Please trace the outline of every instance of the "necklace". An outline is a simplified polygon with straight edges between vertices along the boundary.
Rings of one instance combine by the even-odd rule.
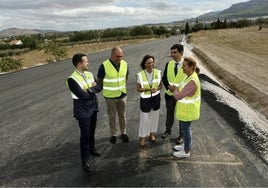
[[[145,70],[144,69],[146,77],[146,78],[148,82],[150,88],[152,88],[153,81],[154,69],[153,69],[151,73],[150,73]]]

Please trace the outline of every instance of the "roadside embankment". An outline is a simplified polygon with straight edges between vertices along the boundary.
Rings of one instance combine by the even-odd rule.
[[[194,47],[192,51],[196,54],[196,55],[213,74],[214,74],[225,84],[226,84],[235,95],[240,97],[245,100],[248,104],[261,113],[268,119],[268,99],[267,101],[268,96],[257,88],[245,81],[241,79],[237,76],[229,72],[220,66],[215,62],[207,55],[198,48]]]

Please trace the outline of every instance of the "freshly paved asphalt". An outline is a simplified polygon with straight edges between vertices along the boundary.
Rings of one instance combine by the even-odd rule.
[[[143,186],[168,187],[177,186],[193,186],[264,187],[268,185],[268,169],[267,162],[261,158],[255,148],[236,126],[242,127],[244,123],[239,120],[237,112],[226,105],[220,104],[211,92],[202,90],[201,119],[192,123],[193,139],[193,146],[191,158],[185,159],[177,159],[172,156],[172,150],[178,129],[175,124],[171,137],[163,141],[160,135],[164,131],[165,113],[165,102],[162,96],[160,119],[156,145],[147,142],[146,148],[140,149],[138,145],[139,105],[139,97],[136,91],[135,73],[140,71],[139,63],[145,54],[155,55],[157,69],[164,70],[165,63],[169,60],[169,49],[171,45],[178,42],[176,37],[167,38],[146,43],[123,47],[125,59],[129,64],[130,72],[128,86],[128,104],[127,111],[128,133],[130,137],[130,143],[124,143],[119,139],[116,145],[109,144],[109,130],[105,103],[101,94],[98,95],[100,109],[96,132],[96,147],[101,154],[100,158],[92,158],[91,163],[94,174],[87,174],[81,168],[79,154],[79,130],[77,122],[72,116],[72,100],[68,91],[65,86],[65,79],[74,71],[70,59],[59,62],[32,68],[8,74],[0,75],[0,173],[0,186],[96,186],[100,187],[109,186]],[[90,70],[96,75],[99,66],[110,54],[110,49],[99,53],[89,54]],[[202,85],[205,80],[218,87],[207,75],[201,74]]]

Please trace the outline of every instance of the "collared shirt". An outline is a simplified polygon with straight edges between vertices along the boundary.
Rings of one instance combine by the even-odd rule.
[[[97,77],[101,79],[104,79],[106,72],[105,74],[105,69],[103,64],[101,64],[99,68]],[[120,68],[120,64],[121,63],[117,64],[113,62],[112,61],[110,58],[109,60],[118,72]],[[123,94],[116,98],[122,98],[126,96],[126,95],[125,93],[121,93]],[[127,68],[127,75],[129,74],[129,70]]]
[[[97,77],[103,79],[104,79],[105,75],[105,71],[104,66],[102,63],[99,68]],[[118,72],[120,68],[120,63],[118,64],[115,63],[110,60],[112,59],[109,59],[109,60]],[[129,74],[129,70],[127,70],[127,76]]]
[[[100,92],[102,90],[102,86],[99,84],[91,88],[91,91],[84,91],[74,79],[70,78],[67,79],[67,80],[69,88],[78,98],[79,99],[73,99],[73,109],[74,117],[78,118],[89,117],[95,112],[98,111],[98,103],[96,93]]]
[[[166,89],[168,90],[169,82],[167,78],[167,70],[169,62],[167,63],[166,64],[163,74],[162,81]],[[177,62],[174,63],[178,63],[177,68],[177,70],[180,68],[178,67],[182,65],[182,60],[184,59],[181,59],[181,61]]]
[[[167,76],[167,72],[169,61],[168,64],[167,62],[163,73],[162,80],[163,83],[166,89],[167,90],[168,90],[169,82]],[[177,65],[177,70],[180,68],[178,67],[182,65],[182,63],[183,59],[180,60],[182,61],[176,62],[180,64]]]
[[[153,76],[153,72],[149,73],[145,70],[146,75],[148,79],[149,85],[152,85]],[[141,84],[141,81],[139,77],[137,77],[137,83]]]

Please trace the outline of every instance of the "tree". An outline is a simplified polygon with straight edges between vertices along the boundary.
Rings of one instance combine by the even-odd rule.
[[[215,23],[215,28],[213,29],[221,29],[221,22],[219,18],[218,17],[216,24]]]
[[[167,34],[168,32],[164,26],[161,26],[157,28],[156,27],[152,27],[153,33],[159,36],[164,35],[162,34]]]
[[[134,27],[134,28],[130,30],[130,35],[132,36],[147,35],[152,35],[152,33],[153,33],[151,28],[150,27],[142,26],[138,26]]]
[[[67,48],[59,45],[59,44],[53,41],[53,42],[50,43],[46,46],[45,51],[46,54],[50,54],[53,55],[56,61],[62,60],[67,57]]]
[[[192,32],[196,32],[204,29],[204,24],[202,23],[198,23],[194,25],[191,29]]]
[[[222,25],[222,28],[225,29],[227,28],[227,24],[226,17]]]
[[[258,24],[259,28],[260,31],[262,29],[262,25],[266,23],[267,23],[268,19],[261,18],[257,18],[259,19],[256,19],[255,23]]]
[[[129,36],[129,31],[127,29],[123,28],[117,28],[113,29],[107,28],[109,29],[104,30],[102,34],[102,38],[117,38],[117,40],[122,40],[120,39],[124,36]]]
[[[92,31],[88,31],[86,32],[79,32],[75,33],[71,36],[69,37],[69,41],[72,42],[76,42],[80,41],[91,40],[96,38],[97,32]]]
[[[37,37],[31,36],[23,36],[21,39],[21,40],[23,44],[22,46],[26,48],[30,48],[30,50],[33,50],[38,49],[39,45],[39,41],[38,41]]]
[[[177,26],[173,26],[171,29],[170,33],[171,35],[175,35],[179,34],[180,30]]]
[[[244,20],[238,20],[237,25],[238,28],[249,27],[247,26],[251,25],[251,21],[247,19],[242,19]]]
[[[109,29],[104,30],[102,34],[102,38],[103,38],[117,37],[119,35],[117,30],[108,28]]]
[[[185,29],[185,34],[188,35],[186,34],[190,33],[190,29],[189,24],[190,23],[186,22]]]

